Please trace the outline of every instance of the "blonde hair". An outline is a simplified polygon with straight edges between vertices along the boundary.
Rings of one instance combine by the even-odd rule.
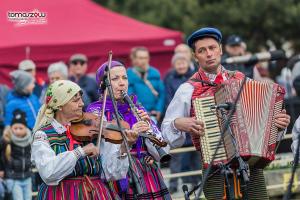
[[[6,160],[11,161],[11,139],[12,131],[10,126],[6,126],[3,132],[3,138],[5,142],[6,143],[7,143],[6,147],[4,151],[5,152],[5,156]]]

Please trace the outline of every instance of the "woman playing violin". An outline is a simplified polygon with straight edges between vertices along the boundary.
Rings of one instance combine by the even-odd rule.
[[[81,88],[76,84],[67,80],[61,80],[55,82],[49,86],[44,104],[40,109],[34,129],[32,148],[32,160],[36,167],[43,181],[38,194],[38,199],[85,199],[83,200],[92,199],[119,199],[118,195],[107,188],[102,181],[105,179],[110,180],[112,179],[117,180],[125,177],[128,170],[128,159],[123,154],[122,145],[109,143],[101,140],[101,146],[100,150],[94,145],[94,141],[82,142],[76,141],[73,137],[74,134],[70,130],[71,121],[79,119],[83,114],[82,112],[83,104],[81,96]],[[126,133],[130,142],[134,142],[137,138],[137,133],[129,129]]]
[[[130,153],[132,154],[133,165],[132,169],[137,176],[141,177],[139,183],[134,184],[139,184],[142,194],[137,195],[136,187],[130,180],[133,173],[128,173],[126,178],[116,181],[108,183],[110,189],[119,194],[122,199],[172,199],[165,184],[160,170],[156,162],[160,159],[156,149],[149,139],[139,136],[137,141],[131,145]],[[155,124],[151,121],[149,116],[141,104],[139,104],[135,95],[130,96],[135,106],[138,110],[137,112],[141,120],[138,121],[128,103],[124,102],[122,94],[128,90],[128,83],[126,69],[122,63],[112,60],[110,74],[111,84],[113,91],[113,95],[117,102],[118,113],[115,113],[112,101],[110,97],[107,98],[105,109],[105,115],[108,121],[111,121],[115,119],[117,114],[123,120],[129,123],[131,129],[139,133],[143,133],[150,130],[151,128],[156,137],[161,139],[161,133]],[[100,93],[103,97],[104,91],[101,89],[103,84],[104,74],[107,63],[105,63],[97,70],[96,78],[98,85],[100,85]],[[86,112],[92,112],[98,114],[102,109],[103,100],[100,100],[89,105]]]

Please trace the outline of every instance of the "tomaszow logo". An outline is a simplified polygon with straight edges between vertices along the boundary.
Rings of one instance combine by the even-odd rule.
[[[39,10],[35,9],[32,11],[28,11],[30,12],[24,11],[8,11],[7,14],[8,21],[15,23],[15,26],[35,25],[46,24],[47,24],[47,13],[45,12],[40,12]]]

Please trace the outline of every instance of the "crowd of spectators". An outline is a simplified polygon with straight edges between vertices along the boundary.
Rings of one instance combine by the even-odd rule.
[[[47,71],[48,79],[44,80],[36,75],[38,68],[33,60],[27,59],[20,62],[17,70],[11,72],[10,75],[13,87],[9,89],[5,84],[0,84],[0,200],[4,197],[4,191],[12,195],[16,199],[31,199],[31,191],[37,189],[38,181],[36,176],[31,174],[30,153],[30,143],[28,139],[35,122],[40,107],[45,98],[45,94],[49,84],[59,80],[69,79],[77,83],[83,89],[83,100],[86,106],[91,102],[98,100],[99,96],[96,81],[87,74],[88,64],[88,58],[82,53],[72,55],[67,64],[59,60],[55,63],[50,64]],[[178,87],[189,79],[198,69],[198,65],[193,58],[192,53],[188,46],[184,44],[179,44],[174,50],[174,54],[170,62],[170,66],[162,66],[170,68],[168,73],[162,77],[158,69],[154,66],[150,65],[151,61],[151,56],[149,50],[143,46],[133,48],[130,53],[131,65],[128,69],[129,93],[135,93],[140,101],[144,106],[153,120],[158,124],[162,121],[165,110],[175,94]],[[227,69],[241,71],[251,78],[262,81],[272,81],[276,82],[283,86],[286,91],[285,102],[287,113],[291,115],[291,122],[287,132],[289,133],[300,113],[300,59],[295,61],[293,65],[282,69],[282,73],[274,80],[271,79],[268,69],[268,63],[257,63],[249,65],[242,64],[222,65]],[[170,169],[172,174],[173,173],[200,169],[200,157],[198,152],[175,154],[169,164]],[[222,61],[229,57],[249,54],[246,43],[240,36],[234,35],[230,35],[227,40],[224,48]],[[171,193],[176,192],[178,187],[178,178],[171,178],[169,189]],[[201,178],[195,176],[183,179],[183,182],[187,182],[195,185]],[[191,138],[187,137],[184,146],[192,146]],[[33,180],[34,186],[30,185]]]

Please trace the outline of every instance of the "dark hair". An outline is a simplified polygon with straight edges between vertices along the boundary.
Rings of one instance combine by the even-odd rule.
[[[142,46],[136,46],[138,47],[134,47],[131,49],[130,56],[131,58],[135,58],[136,57],[136,53],[139,51],[144,51],[149,52],[149,51],[146,47]]]
[[[193,51],[194,53],[196,49],[195,48],[195,43],[199,40],[203,40],[205,38],[211,38],[215,40],[215,42],[216,40],[219,45],[219,47],[222,43],[217,40],[216,38],[211,36],[212,37],[208,36],[204,36],[206,37],[202,37],[197,39],[192,43],[191,48]]]

